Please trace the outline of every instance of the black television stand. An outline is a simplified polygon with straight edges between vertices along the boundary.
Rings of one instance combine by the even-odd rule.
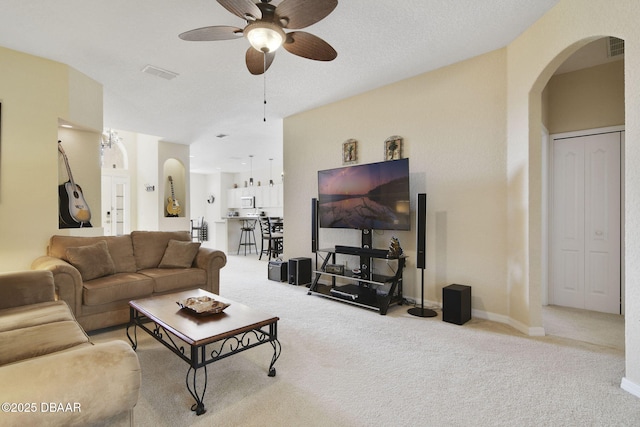
[[[396,303],[401,305],[403,300],[402,293],[402,277],[406,256],[388,257],[388,250],[372,249],[369,242],[369,247],[360,248],[347,246],[339,246],[329,249],[319,249],[318,252],[323,252],[327,254],[320,268],[314,272],[315,278],[309,289],[308,294],[321,296],[378,311],[381,315],[385,315],[390,305]],[[335,266],[336,260],[336,255],[359,257],[359,268],[349,271],[332,269],[326,270],[330,260]],[[375,274],[371,272],[372,259],[384,259],[395,265],[395,275],[385,275]]]

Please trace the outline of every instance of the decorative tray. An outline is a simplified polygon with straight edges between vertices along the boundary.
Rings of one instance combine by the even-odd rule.
[[[220,313],[230,305],[206,296],[202,296],[198,297],[192,297],[176,302],[182,308],[193,312],[199,315],[210,315]]]

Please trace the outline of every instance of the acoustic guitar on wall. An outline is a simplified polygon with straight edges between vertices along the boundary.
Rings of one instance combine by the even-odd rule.
[[[59,224],[60,228],[71,228],[92,227],[90,222],[91,216],[90,209],[84,197],[82,189],[79,185],[75,183],[71,170],[68,159],[60,141],[58,141],[58,150],[62,156],[66,167],[68,177],[68,181],[58,186],[59,200]]]
[[[171,197],[167,198],[168,202],[166,208],[168,217],[178,217],[181,212],[181,208],[176,198],[175,198],[173,182],[172,176],[168,177],[170,183],[171,193]]]

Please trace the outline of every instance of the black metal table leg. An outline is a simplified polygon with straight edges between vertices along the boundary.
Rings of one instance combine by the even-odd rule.
[[[203,366],[204,372],[204,384],[202,388],[202,392],[198,394],[197,379],[198,368],[190,367],[187,373],[186,378],[186,385],[188,390],[196,402],[191,406],[191,410],[195,412],[197,416],[204,414],[206,411],[203,401],[206,390],[207,382],[207,366]],[[189,377],[191,372],[193,372],[192,379],[192,385],[189,381]]]
[[[279,357],[281,352],[281,346],[277,338],[277,323],[274,323],[269,326],[269,333],[271,338],[272,338],[270,342],[273,348],[274,352],[269,368],[268,375],[270,377],[274,377],[276,374],[276,370],[273,366]]]
[[[126,333],[128,338],[132,345],[134,352],[137,348],[137,325],[135,321],[135,310],[132,308],[130,308],[130,321],[127,327]],[[133,325],[133,340],[129,332],[129,328]]]

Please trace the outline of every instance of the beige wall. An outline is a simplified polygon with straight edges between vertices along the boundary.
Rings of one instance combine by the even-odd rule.
[[[548,94],[547,101],[547,109],[548,119],[544,122],[550,134],[587,129],[615,126],[624,124],[624,60],[617,61],[577,71],[555,75],[550,79],[544,92]]]
[[[410,159],[412,202],[412,214],[415,215],[415,193],[426,192],[428,196],[428,239],[425,299],[441,301],[441,288],[454,282],[472,285],[474,308],[500,317],[508,314],[506,292],[506,233],[503,225],[506,220],[505,80],[506,50],[499,50],[485,55],[286,119],[284,140],[286,241],[285,257],[310,256],[311,199],[317,196],[317,170],[340,167],[342,143],[351,137],[358,141],[358,164],[383,161],[383,143],[388,136],[399,135],[404,138],[403,155]],[[404,295],[415,299],[420,297],[419,273],[415,264],[415,229],[410,232],[381,232],[374,234],[374,247],[386,248],[392,235],[396,235],[409,258],[405,272]],[[330,247],[336,244],[360,245],[359,231],[320,229],[320,247]]]
[[[102,126],[102,104],[80,114],[76,94],[83,90],[87,96],[101,100],[101,86],[65,65],[0,47],[0,101],[2,105],[2,115],[0,171],[0,271],[11,271],[29,268],[32,260],[43,253],[49,236],[58,231],[58,164],[57,160],[58,118],[88,127]],[[98,162],[97,158],[84,158],[85,162]],[[95,195],[100,193],[99,183]]]

